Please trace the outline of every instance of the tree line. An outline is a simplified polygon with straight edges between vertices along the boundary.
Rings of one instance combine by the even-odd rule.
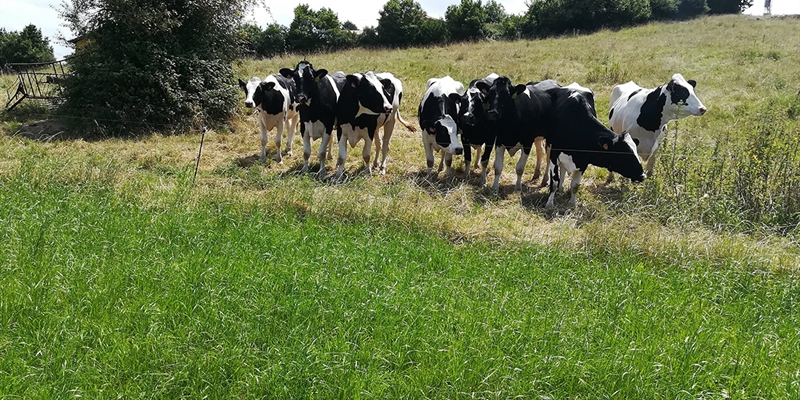
[[[8,31],[4,28],[0,28],[0,67],[10,63],[26,63],[49,62],[55,60],[52,46],[50,46],[48,38],[43,36],[42,31],[34,25],[30,24],[25,27],[20,31]]]
[[[443,18],[430,18],[418,2],[413,0],[389,0],[380,11],[377,26],[368,26],[360,30],[350,21],[341,22],[334,11],[324,7],[316,11],[303,3],[294,9],[294,19],[288,27],[273,23],[263,29],[253,24],[245,24],[239,31],[244,56],[270,57],[288,52],[307,53],[357,47],[404,47],[438,45],[453,42],[488,40],[512,40],[524,38],[539,38],[564,34],[587,33],[606,28],[619,28],[654,21],[689,19],[708,14],[738,13],[752,5],[752,0],[539,0],[530,2],[527,12],[522,15],[508,14],[502,5],[493,0],[464,0],[448,7]]]

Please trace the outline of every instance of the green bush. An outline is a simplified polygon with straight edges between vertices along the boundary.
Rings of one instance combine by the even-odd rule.
[[[232,113],[237,100],[237,92],[232,78],[231,61],[240,55],[237,34],[245,2],[220,2],[209,0],[144,0],[133,3],[123,0],[75,1],[71,6],[65,3],[61,11],[63,17],[72,24],[72,29],[87,36],[88,43],[70,63],[71,76],[64,82],[65,103],[58,111],[67,117],[66,121],[86,127],[96,127],[108,134],[126,131],[171,130],[225,121]]]
[[[8,63],[28,63],[47,62],[55,60],[52,47],[49,43],[49,39],[43,36],[42,31],[34,25],[30,24],[25,27],[21,32],[7,32],[4,28],[0,28],[0,67]]]

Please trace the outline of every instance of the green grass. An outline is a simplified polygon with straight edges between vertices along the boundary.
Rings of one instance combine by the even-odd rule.
[[[353,149],[343,182],[300,174],[301,146],[282,164],[257,162],[259,143],[255,120],[243,110],[226,126],[212,128],[206,135],[197,183],[192,184],[200,134],[158,134],[120,138],[85,138],[54,123],[26,124],[46,114],[36,102],[0,117],[0,398],[473,398],[800,398],[797,225],[800,212],[798,163],[800,59],[796,20],[725,16],[529,42],[460,44],[441,48],[382,51],[357,50],[308,56],[316,66],[349,71],[390,70],[404,81],[403,116],[413,123],[427,78],[449,74],[465,82],[493,71],[526,81],[553,77],[564,83],[579,81],[594,89],[601,121],[606,114],[611,86],[629,78],[647,87],[662,84],[676,70],[699,82],[697,91],[710,113],[672,125],[655,175],[643,185],[601,184],[605,171],[590,170],[574,210],[566,208],[560,195],[556,212],[543,209],[546,191],[529,182],[532,165],[527,168],[522,194],[511,191],[515,159],[508,160],[499,194],[462,180],[461,160],[456,181],[421,176],[425,161],[418,135],[401,128],[394,135],[387,176],[366,176]],[[242,63],[236,66],[240,77],[260,76],[297,63],[301,55]]]
[[[275,204],[239,202],[213,197],[187,208],[185,188],[169,191],[158,209],[134,203],[102,184],[85,187],[29,180],[24,174],[3,179],[0,185],[0,355],[0,392],[7,398],[123,397],[128,398],[480,398],[725,398],[796,398],[800,393],[800,344],[797,333],[800,289],[796,275],[716,265],[698,258],[681,265],[628,252],[572,252],[536,245],[472,243],[458,245],[426,231],[376,219],[363,221],[321,219],[301,209],[274,211]]]

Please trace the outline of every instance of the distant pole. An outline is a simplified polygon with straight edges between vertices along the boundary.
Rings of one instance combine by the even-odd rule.
[[[196,168],[195,169],[193,178],[192,183],[194,185],[199,167],[200,160],[203,146],[205,133],[206,133],[206,127],[204,126],[202,130],[201,141],[199,148],[196,164]]]

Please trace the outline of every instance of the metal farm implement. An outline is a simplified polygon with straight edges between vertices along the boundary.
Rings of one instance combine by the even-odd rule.
[[[12,94],[7,90],[8,101],[5,105],[6,111],[10,111],[27,98],[30,99],[45,100],[54,103],[59,102],[62,97],[62,92],[61,83],[66,75],[64,65],[68,59],[58,61],[41,63],[13,63],[7,65],[8,69],[17,75],[18,79],[18,85],[16,91]]]

